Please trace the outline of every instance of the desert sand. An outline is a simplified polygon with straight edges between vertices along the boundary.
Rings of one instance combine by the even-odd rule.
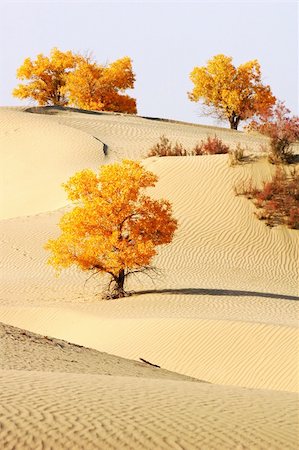
[[[0,442],[10,449],[55,448],[238,449],[294,449],[298,448],[298,321],[298,232],[284,227],[269,228],[255,217],[253,204],[245,198],[235,196],[234,186],[253,177],[258,184],[271,176],[273,169],[259,154],[260,145],[265,145],[266,139],[257,135],[217,128],[117,114],[93,113],[53,108],[0,108],[0,141],[2,162],[1,191],[1,280],[0,321],[10,326],[2,326],[0,343],[4,356],[1,360],[1,413]],[[97,170],[99,166],[125,158],[137,159],[159,176],[159,182],[150,195],[171,200],[179,227],[172,244],[161,248],[154,263],[162,272],[154,281],[144,277],[130,280],[128,288],[135,293],[131,297],[110,301],[101,300],[101,291],[107,280],[103,277],[87,279],[87,275],[74,269],[66,271],[57,279],[54,270],[46,264],[48,255],[43,248],[44,242],[60,233],[56,223],[69,205],[61,185],[75,172],[88,167]],[[233,168],[228,165],[228,155],[191,157],[145,158],[148,150],[163,134],[190,147],[207,136],[216,134],[232,147],[241,143],[252,157],[248,163]],[[141,363],[140,357],[157,365],[160,369]],[[23,332],[11,326],[30,331]]]

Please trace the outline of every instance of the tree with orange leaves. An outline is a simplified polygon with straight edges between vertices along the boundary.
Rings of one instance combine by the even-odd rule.
[[[127,295],[124,288],[125,281],[130,274],[147,271],[152,268],[151,261],[157,252],[156,247],[171,242],[178,223],[172,216],[171,204],[165,200],[155,200],[144,194],[144,189],[155,185],[157,181],[157,176],[143,167],[140,163],[128,160],[123,162],[102,166],[99,175],[90,170],[84,170],[74,175],[64,186],[70,200],[75,203],[74,209],[64,214],[60,222],[61,235],[57,239],[49,240],[45,247],[52,252],[48,262],[58,270],[64,269],[74,265],[85,271],[109,274],[111,280],[107,298],[119,298]]]
[[[119,112],[124,112],[134,114],[137,112],[135,99],[130,97],[124,93],[126,89],[132,89],[134,86],[135,77],[132,70],[132,63],[130,57],[125,57],[114,62],[107,66],[101,66],[92,61],[88,58],[80,61],[75,71],[69,74],[66,88],[68,92],[70,103],[81,108],[91,110],[101,110]]]
[[[216,118],[229,121],[231,129],[237,129],[240,121],[246,120],[255,117],[266,117],[270,114],[271,108],[274,104],[276,100],[271,91],[270,86],[262,84],[260,64],[257,60],[248,61],[236,68],[232,63],[232,58],[219,53],[210,60],[205,67],[195,67],[191,73],[190,78],[194,85],[192,92],[188,93],[190,100],[196,102],[202,99],[206,114],[214,115]]]
[[[74,55],[71,51],[63,52],[56,48],[53,48],[49,57],[42,54],[37,55],[36,59],[32,61],[30,58],[26,58],[21,66],[17,69],[17,78],[23,80],[28,80],[28,84],[20,84],[13,91],[13,96],[23,99],[30,98],[37,101],[38,105],[55,105],[64,106],[68,104],[65,88],[66,83],[69,72],[75,69],[77,61],[81,58],[77,55]]]
[[[21,84],[13,91],[13,95],[22,99],[30,98],[36,101],[40,105],[54,105],[63,106],[70,105],[89,110],[101,110],[130,113],[134,114],[137,112],[135,99],[125,94],[126,89],[130,89],[134,87],[135,76],[132,70],[132,63],[129,57],[122,58],[106,66],[99,65],[88,56],[83,56],[79,54],[74,54],[70,51],[63,52],[53,47],[49,57],[39,54],[34,62],[30,58],[26,58],[23,64],[17,71],[17,77],[28,82]]]

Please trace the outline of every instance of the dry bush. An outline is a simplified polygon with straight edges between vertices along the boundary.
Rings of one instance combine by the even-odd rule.
[[[206,141],[201,140],[201,143],[196,145],[193,149],[193,154],[196,155],[210,155],[221,154],[225,154],[229,152],[229,147],[225,144],[222,141],[222,140],[215,135],[214,137],[208,137]]]
[[[229,152],[229,147],[221,141],[221,139],[216,136],[212,137],[208,137],[206,141],[202,141],[193,148],[192,151],[188,151],[181,143],[177,142],[173,145],[168,138],[162,135],[158,143],[153,146],[149,151],[147,157],[157,156],[161,157],[166,156],[185,156],[208,155],[225,154]]]
[[[237,164],[242,164],[245,160],[245,148],[242,147],[240,143],[238,143],[235,149],[229,151],[229,165],[232,166],[239,165]]]
[[[236,196],[243,196],[247,198],[248,199],[253,200],[258,193],[259,191],[255,185],[252,179],[248,180],[250,181],[246,181],[240,182],[234,186],[234,192]]]
[[[176,142],[172,149],[172,154],[169,156],[186,156],[188,155],[188,151],[185,149],[181,143]]]
[[[299,117],[295,116],[290,117],[290,110],[286,108],[283,102],[277,102],[271,116],[260,121],[253,121],[248,127],[248,129],[257,131],[269,137],[270,139],[270,149],[268,157],[269,162],[273,164],[290,164],[294,162],[294,153],[292,148],[292,144],[299,140]]]
[[[294,156],[293,149],[289,146],[291,145],[283,143],[282,141],[274,143],[273,144],[273,140],[271,143],[270,150],[268,157],[268,161],[272,164],[278,165],[279,164],[292,164],[294,160]]]
[[[149,150],[148,155],[149,157],[154,156],[169,156],[169,153],[170,155],[172,149],[172,145],[169,139],[163,135],[162,135],[159,142]]]
[[[160,138],[159,142],[152,147],[149,151],[148,153],[148,157],[157,156],[161,157],[166,156],[186,156],[188,155],[188,151],[184,148],[182,144],[177,142],[173,145],[169,139],[163,135]]]
[[[201,141],[201,143],[195,145],[195,146],[192,150],[192,155],[197,156],[199,156],[204,155],[203,150],[203,141]]]
[[[267,224],[272,227],[278,225],[286,225],[290,228],[295,229],[299,229],[299,171],[295,169],[287,172],[279,166],[276,170],[275,174],[271,180],[263,183],[262,189],[257,189],[253,184],[252,180],[242,186],[235,187],[235,191],[236,195],[243,195],[252,200],[255,205],[259,210],[256,214],[260,220],[265,220]]]

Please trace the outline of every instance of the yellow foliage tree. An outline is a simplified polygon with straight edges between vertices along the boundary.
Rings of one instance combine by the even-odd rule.
[[[17,71],[17,78],[23,80],[29,80],[28,84],[20,84],[13,91],[13,95],[19,98],[24,99],[30,98],[36,101],[40,105],[57,105],[64,106],[68,104],[68,100],[66,96],[65,87],[68,73],[75,68],[76,64],[80,58],[78,55],[74,55],[71,51],[63,52],[56,48],[52,48],[49,58],[40,53],[33,62],[30,58],[26,58],[23,63]]]
[[[144,189],[155,185],[158,177],[150,171],[146,171],[140,163],[128,160],[123,162],[102,166],[99,175],[90,170],[86,170],[76,173],[64,186],[70,200],[75,203],[74,209],[64,214],[60,221],[61,234],[57,239],[49,240],[45,247],[52,252],[48,262],[58,270],[64,269],[74,265],[85,271],[100,272],[109,274],[111,278],[108,294],[108,298],[118,298],[127,295],[124,289],[124,284],[127,277],[133,273],[143,272],[151,268],[150,262],[157,252],[156,246],[170,243],[177,226],[177,222],[172,216],[171,204],[165,200],[154,200],[144,194]]]
[[[19,84],[17,88],[13,90],[13,95],[22,99],[30,98],[36,101],[40,105],[56,105],[63,106],[70,105],[89,110],[101,110],[131,113],[136,114],[136,100],[125,94],[125,89],[133,89],[135,78],[132,68],[132,63],[130,57],[125,57],[114,62],[107,66],[102,66],[92,61],[90,57],[74,54],[70,51],[62,52],[58,48],[53,48],[49,57],[39,54],[34,62],[30,58],[26,58],[23,64],[17,71],[17,77],[22,80],[27,80],[27,83]]]
[[[228,120],[232,129],[237,129],[240,121],[255,117],[266,117],[270,114],[271,108],[274,104],[276,100],[271,91],[270,86],[262,84],[260,64],[257,60],[253,60],[236,67],[232,64],[232,58],[219,53],[210,60],[209,60],[206,66],[194,68],[189,77],[194,84],[193,91],[187,94],[191,100],[196,102],[202,100],[204,105],[208,108],[208,114],[214,115],[221,120]]]
[[[124,112],[134,114],[137,112],[136,105],[136,100],[124,94],[124,90],[134,88],[135,77],[132,70],[132,63],[130,57],[125,57],[116,61],[105,67],[96,64],[88,59],[81,61],[75,71],[69,74],[66,88],[68,92],[70,103],[84,109],[92,110],[100,110],[120,112]]]

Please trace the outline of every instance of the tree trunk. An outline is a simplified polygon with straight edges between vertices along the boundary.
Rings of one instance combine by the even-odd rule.
[[[240,117],[233,114],[230,118],[229,116],[230,128],[236,130],[237,130],[240,120]]]
[[[110,298],[119,298],[124,297],[128,295],[124,290],[125,274],[125,270],[121,269],[117,276],[114,276],[111,290],[109,294]]]

